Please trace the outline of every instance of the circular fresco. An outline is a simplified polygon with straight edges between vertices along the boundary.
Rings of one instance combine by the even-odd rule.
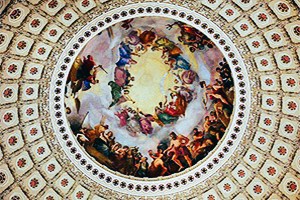
[[[172,187],[176,187],[177,192],[198,184],[212,175],[227,161],[234,152],[242,137],[248,120],[250,95],[246,69],[238,52],[228,37],[214,24],[202,16],[187,9],[166,4],[153,5],[148,3],[122,7],[103,14],[89,23],[72,38],[59,58],[51,80],[50,99],[51,119],[58,141],[72,162],[91,179],[102,185],[116,191],[149,196],[172,193]]]
[[[167,176],[181,171],[192,166],[207,156],[212,149],[218,144],[228,127],[233,109],[234,95],[234,83],[229,66],[220,50],[208,37],[196,28],[174,19],[148,16],[129,19],[118,23],[104,30],[90,40],[81,51],[74,62],[67,78],[65,94],[65,102],[67,117],[71,128],[79,143],[96,161],[112,170],[127,175],[139,177],[150,177]]]

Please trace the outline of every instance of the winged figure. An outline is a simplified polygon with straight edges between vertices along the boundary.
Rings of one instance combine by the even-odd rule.
[[[71,81],[71,86],[72,94],[74,97],[77,110],[78,111],[80,107],[80,102],[76,95],[79,90],[86,91],[91,88],[91,84],[95,84],[99,82],[100,81],[96,80],[96,76],[99,70],[98,71],[99,68],[103,70],[103,71],[107,73],[104,68],[100,65],[96,67],[95,68],[96,64],[91,54],[86,57],[84,56],[82,60],[80,57],[77,57],[73,64],[68,76],[67,81],[67,86]]]

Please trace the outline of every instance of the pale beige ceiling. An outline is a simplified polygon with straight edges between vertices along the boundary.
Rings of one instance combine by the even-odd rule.
[[[299,199],[300,185],[300,152],[299,148],[300,84],[300,20],[299,16],[300,4],[299,0],[258,0],[204,0],[200,1],[188,0],[161,0],[161,2],[179,5],[195,11],[216,24],[227,34],[239,51],[247,68],[251,86],[251,105],[250,118],[242,140],[232,157],[213,175],[200,184],[175,194],[150,198],[183,199],[194,198],[211,200],[216,199]],[[24,1],[0,1],[1,22],[0,35],[0,61],[1,65],[0,90],[0,199],[7,199],[81,199],[139,199],[139,197],[131,195],[130,191],[122,193],[116,192],[89,179],[70,161],[58,142],[52,127],[49,110],[49,87],[55,64],[70,39],[85,25],[98,16],[117,7],[140,2],[150,2],[142,0],[113,0],[104,2],[97,0],[52,0],[55,9],[48,9],[49,0],[26,0]],[[36,29],[30,29],[29,24],[36,18],[41,20]],[[32,96],[23,94],[30,87],[37,91]],[[72,12],[71,20],[63,20],[63,16]],[[42,156],[37,155],[37,150],[42,147],[45,151]],[[42,49],[46,53],[41,56],[37,53]],[[82,2],[90,2],[85,8]],[[15,144],[8,142],[16,138]],[[34,112],[26,117],[26,112]],[[26,41],[25,45],[21,42]]]

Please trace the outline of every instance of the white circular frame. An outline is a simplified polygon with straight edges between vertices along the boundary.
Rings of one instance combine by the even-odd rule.
[[[50,112],[52,125],[57,138],[64,151],[75,166],[88,177],[99,184],[116,192],[140,196],[152,196],[167,195],[179,192],[195,186],[208,178],[212,175],[221,167],[222,167],[234,152],[241,140],[245,131],[250,112],[250,85],[246,68],[238,50],[228,36],[215,24],[203,16],[186,8],[170,4],[162,3],[152,3],[140,3],[124,6],[105,13],[91,21],[78,32],[70,41],[61,55],[56,65],[52,76],[50,89],[49,100]],[[164,177],[152,178],[139,178],[131,176],[126,176],[108,169],[95,161],[78,143],[69,125],[66,115],[64,105],[64,93],[67,76],[76,57],[90,40],[100,32],[117,23],[130,18],[144,17],[147,16],[156,16],[170,18],[186,23],[196,28],[209,37],[216,45],[223,54],[230,66],[234,81],[235,97],[234,110],[231,117],[231,121],[221,142],[210,154],[193,166],[181,172]]]

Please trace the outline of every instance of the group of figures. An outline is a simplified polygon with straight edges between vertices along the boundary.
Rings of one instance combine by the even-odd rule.
[[[229,66],[225,59],[221,60],[217,66],[212,66],[210,70],[211,76],[209,84],[202,80],[196,70],[198,66],[193,66],[184,53],[183,47],[188,49],[190,54],[196,54],[216,47],[210,39],[198,30],[186,24],[176,21],[166,24],[166,29],[170,30],[177,26],[179,33],[176,39],[181,45],[161,35],[153,29],[133,29],[131,24],[133,20],[122,22],[123,29],[130,29],[127,34],[118,44],[118,59],[114,64],[112,78],[107,83],[110,89],[111,100],[107,109],[113,112],[118,121],[118,126],[127,130],[130,137],[148,136],[150,141],[152,136],[157,134],[155,127],[167,127],[164,136],[160,136],[156,147],[141,152],[141,146],[127,145],[125,141],[117,141],[118,133],[103,113],[101,122],[95,126],[83,127],[82,123],[79,128],[72,129],[79,142],[93,158],[110,169],[128,175],[139,177],[152,177],[167,176],[186,169],[206,157],[222,138],[230,122],[230,118],[233,110],[234,94],[234,84]],[[160,102],[153,109],[153,113],[147,113],[135,106],[136,101],[130,92],[135,85],[136,78],[130,73],[137,63],[136,57],[140,57],[147,52],[161,52],[161,59],[169,74],[172,74],[174,85],[165,93],[165,100]],[[74,98],[77,112],[79,112],[81,103],[77,95],[79,91],[85,92],[98,83],[97,74],[100,70],[107,74],[108,69],[96,64],[92,55],[88,55],[82,59],[78,57],[74,63],[67,80],[72,92],[72,97]],[[191,132],[179,132],[172,128],[179,120],[185,118],[186,111],[190,103],[201,98],[205,111]],[[71,109],[66,105],[67,114],[71,114]],[[203,93],[203,97],[198,97],[199,93]],[[127,106],[130,101],[131,106]],[[127,105],[123,106],[126,101]]]
[[[139,177],[151,177],[166,176],[178,172],[195,164],[200,160],[207,156],[210,151],[216,146],[221,139],[229,123],[232,110],[233,97],[233,82],[228,65],[225,61],[220,63],[220,67],[217,68],[217,78],[215,84],[206,86],[205,82],[198,82],[204,90],[203,102],[206,105],[210,98],[212,101],[209,114],[205,116],[203,125],[198,127],[194,128],[193,132],[187,135],[192,135],[192,140],[181,134],[173,132],[169,132],[169,138],[160,142],[155,150],[148,150],[148,156],[142,155],[139,151],[139,147],[135,146],[130,147],[119,143],[115,141],[114,133],[110,130],[108,125],[103,122],[91,129],[82,129],[77,136],[79,141],[91,155],[101,163],[105,165],[110,169],[118,171],[123,174]],[[150,117],[144,115],[142,117]]]
[[[176,76],[175,83],[180,85],[169,89],[169,98],[166,94],[164,102],[160,102],[159,105],[154,108],[154,113],[144,113],[137,108],[135,109],[130,107],[124,108],[120,111],[115,113],[120,119],[120,125],[125,127],[126,125],[132,136],[140,132],[144,134],[152,134],[153,130],[153,126],[152,123],[156,123],[160,126],[174,123],[182,116],[184,116],[188,104],[193,100],[194,96],[193,86],[194,82],[198,77],[197,73],[191,69],[191,63],[183,56],[183,52],[177,44],[166,37],[160,37],[153,29],[142,31],[138,29],[130,32],[120,44],[119,49],[119,54],[120,58],[116,64],[114,81],[109,82],[113,101],[110,106],[117,105],[127,101],[136,102],[129,96],[130,89],[133,85],[129,83],[136,79],[130,75],[130,69],[138,62],[134,60],[134,56],[140,56],[148,51],[161,51],[162,53],[161,58],[164,59],[164,64],[169,68],[169,72]],[[167,29],[171,29],[175,26],[177,26],[181,29],[178,39],[182,44],[188,46],[191,52],[195,52],[197,49],[202,50],[206,48],[212,48],[213,44],[203,33],[192,27],[180,22],[175,22],[172,24],[167,24]]]

